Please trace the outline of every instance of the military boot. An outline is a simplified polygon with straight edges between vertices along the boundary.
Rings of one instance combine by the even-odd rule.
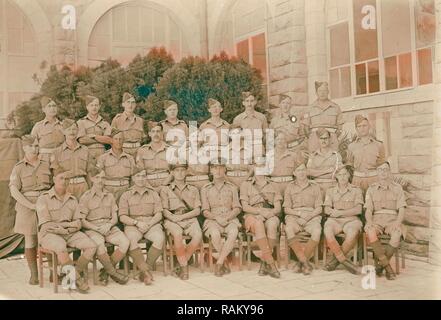
[[[261,260],[260,267],[258,273],[259,276],[263,276],[267,275],[267,271],[266,268],[267,270],[266,262],[262,261]]]
[[[338,266],[340,262],[337,260],[335,256],[333,256],[333,258],[325,265],[324,269],[327,271],[334,271]]]
[[[280,278],[280,272],[278,271],[276,266],[274,262],[270,264],[266,263],[267,268],[266,270],[269,275],[274,278]]]

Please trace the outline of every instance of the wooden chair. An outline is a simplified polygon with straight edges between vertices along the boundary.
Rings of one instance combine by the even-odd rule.
[[[284,223],[282,223],[281,226],[281,234],[282,232],[285,239],[286,259],[286,269],[288,269],[289,263],[291,259],[291,249],[288,245],[288,240],[286,236]],[[295,236],[300,238],[300,243],[304,243],[308,242],[310,238],[310,234],[306,232],[300,232]],[[319,252],[320,242],[316,247],[314,253],[314,264],[315,268],[319,268]]]
[[[235,255],[235,252],[238,252],[239,263],[238,268],[240,272],[242,269],[243,262],[244,244],[244,238],[243,233],[239,232],[235,245],[229,256],[234,255]],[[208,239],[208,251],[209,267],[211,272],[214,272],[214,265],[212,253],[213,253],[213,246],[210,236]],[[226,233],[222,233],[221,236],[223,240],[227,235]]]
[[[43,274],[44,269],[49,269],[53,277],[52,281],[54,286],[54,293],[58,293],[58,285],[59,277],[58,272],[61,267],[58,263],[58,258],[56,252],[39,246],[38,251],[38,261],[39,281],[40,287],[43,288],[44,286],[44,272]],[[81,250],[79,249],[68,247],[68,253],[77,256],[81,255]],[[88,279],[88,272],[86,269],[85,276],[87,282]],[[95,269],[93,276],[95,279]],[[48,259],[48,256],[50,256],[51,260]],[[50,265],[50,261],[52,261],[52,265]],[[47,266],[43,265],[47,262]]]
[[[176,255],[175,251],[174,242],[173,236],[169,233],[167,232],[166,236],[167,250],[166,248],[168,258],[169,260],[170,267],[170,271],[173,272],[174,268],[174,256]],[[205,263],[204,262],[205,252],[204,243],[202,240],[201,243],[199,247],[194,253],[195,261],[197,266],[199,266],[201,272],[203,273],[204,271],[204,267]],[[187,243],[187,240],[191,240],[191,236],[184,235],[183,237],[183,241]]]
[[[251,270],[251,252],[254,250],[260,250],[257,244],[253,243],[252,241],[253,237],[253,233],[246,233],[247,251],[247,262],[248,270]],[[278,268],[280,268],[282,263],[281,259],[280,242],[280,237],[277,238],[279,238],[275,248],[276,250],[276,257],[275,261],[277,265]]]
[[[359,254],[359,249],[363,249],[364,248],[363,241],[363,236],[361,232],[360,232],[359,236],[353,250],[353,262],[356,266],[358,264],[357,263],[361,266],[363,262],[363,256]],[[323,266],[325,266],[327,262],[328,247],[327,242],[325,236],[323,239]],[[345,235],[342,231],[342,233],[340,233],[335,236],[338,242],[341,243],[345,240]]]
[[[405,252],[403,248],[403,240],[401,240],[399,245],[396,249],[394,254],[395,258],[395,271],[398,276],[400,273],[400,254],[401,256],[401,268],[405,269]],[[363,245],[364,265],[369,265],[369,261],[368,252],[370,248],[372,252],[371,248],[367,243],[367,234],[363,232]],[[383,234],[378,236],[378,238],[381,242],[383,245],[388,244],[390,240],[390,236],[385,234]]]

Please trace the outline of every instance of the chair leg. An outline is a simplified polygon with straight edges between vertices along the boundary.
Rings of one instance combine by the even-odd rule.
[[[165,241],[163,247],[162,257],[163,263],[163,275],[166,276],[167,276],[168,273],[167,268],[167,250],[166,252],[167,241]]]
[[[395,262],[396,274],[399,275],[400,273],[400,262],[399,260],[400,250],[401,249],[397,248],[394,254],[395,258]]]
[[[366,233],[363,233],[363,253],[364,265],[368,265],[369,263],[368,251],[367,242],[367,238]]]
[[[323,241],[323,266],[326,266],[327,262],[327,243],[325,238]]]
[[[199,262],[200,270],[203,274],[204,272],[205,267],[204,258],[204,248],[202,240],[200,245],[199,252]]]
[[[278,243],[275,248],[276,250],[276,258],[277,266],[280,270],[281,266],[281,256],[280,247],[280,243]]]
[[[211,240],[209,237],[209,258],[208,256],[209,260],[209,264],[210,272],[211,272],[215,271],[213,269],[214,266],[213,265],[213,249]]]
[[[243,257],[243,248],[242,239],[238,240],[239,242],[239,271],[242,271]]]
[[[246,235],[247,239],[247,266],[248,270],[251,270],[251,237],[248,235]]]
[[[355,243],[353,255],[354,259],[353,257],[354,260],[353,261],[354,265],[357,265],[358,255],[358,241]]]
[[[39,248],[38,251],[38,264],[39,280],[39,284],[42,289],[44,287],[43,280],[44,279],[43,272],[43,254]]]
[[[315,249],[314,258],[315,266],[317,270],[319,267],[319,245],[317,245]]]
[[[51,269],[53,273],[54,291],[54,293],[58,293],[58,264],[57,255],[54,253],[52,253],[52,269]]]
[[[285,257],[286,255],[285,266],[287,270],[289,266],[290,256],[290,249],[288,245],[288,241],[286,235],[285,237],[285,251],[286,249]]]
[[[96,255],[95,255],[92,260],[93,277],[93,281],[94,285],[98,285],[98,281],[97,264],[97,259]]]

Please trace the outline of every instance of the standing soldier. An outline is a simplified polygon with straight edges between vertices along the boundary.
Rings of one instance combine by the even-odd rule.
[[[85,117],[77,121],[78,127],[78,141],[83,145],[87,146],[92,157],[96,161],[99,156],[105,153],[105,144],[111,144],[111,129],[110,124],[99,115],[100,105],[99,99],[93,96],[86,96],[84,99],[88,113]]]
[[[308,123],[309,139],[308,144],[309,152],[315,152],[320,146],[318,136],[314,134],[319,128],[323,128],[330,132],[331,140],[331,147],[334,151],[338,149],[338,137],[341,132],[343,124],[343,118],[341,110],[339,106],[328,99],[329,91],[327,82],[321,82],[315,81],[315,87],[318,99],[311,106],[309,112],[305,114]]]
[[[181,139],[178,137],[188,137],[188,127],[185,121],[181,120],[177,118],[178,114],[178,107],[177,103],[171,100],[165,100],[164,103],[164,111],[166,115],[166,119],[159,122],[162,128],[163,134],[163,139],[168,145],[173,144],[177,142],[183,143],[185,141],[178,141]],[[178,132],[170,134],[170,137],[167,137],[167,135],[170,130],[181,130]]]
[[[226,172],[227,180],[232,183],[238,188],[240,188],[241,184],[247,180],[251,174],[252,168],[253,157],[252,156],[252,150],[244,149],[247,148],[252,147],[251,143],[246,141],[241,129],[235,125],[232,125],[232,129],[230,132],[231,141],[229,147],[229,160],[226,166]],[[240,139],[239,144],[235,143],[237,138]]]
[[[227,121],[223,120],[220,116],[223,110],[221,103],[217,99],[208,98],[208,110],[211,115],[209,119],[202,123],[200,127],[201,135],[202,145],[206,145],[216,147],[228,147],[229,141],[229,133],[230,125]],[[216,139],[213,138],[216,137]]]
[[[323,203],[320,187],[315,182],[308,180],[306,168],[304,163],[299,163],[295,168],[294,175],[296,179],[288,185],[285,191],[283,207],[285,214],[285,231],[289,246],[294,252],[299,260],[294,268],[294,272],[299,273],[303,271],[303,275],[309,275],[313,269],[309,261],[320,240],[321,232],[322,228],[321,225],[322,202]],[[306,232],[311,236],[306,245],[304,251],[297,235],[301,232]]]
[[[42,109],[45,114],[45,118],[41,121],[37,122],[32,129],[31,134],[36,137],[38,141],[40,157],[44,160],[49,162],[51,156],[57,147],[61,145],[64,141],[64,137],[60,120],[58,120],[57,115],[58,109],[56,104],[53,100],[45,96],[41,98],[40,102]]]
[[[140,147],[143,139],[145,138],[144,127],[144,121],[141,117],[137,116],[134,112],[136,108],[136,101],[133,95],[126,92],[123,96],[122,105],[124,109],[124,112],[116,115],[112,121],[111,126],[112,128],[116,128],[123,132],[124,132],[124,138],[123,149],[125,153],[129,154],[135,158],[137,151]]]
[[[365,194],[369,186],[378,181],[378,178],[376,169],[379,164],[384,163],[385,159],[385,149],[383,143],[372,137],[369,132],[370,126],[368,119],[358,114],[355,118],[355,125],[357,133],[357,139],[348,146],[348,158],[347,163],[354,167],[354,177],[352,183],[353,185],[360,187]]]
[[[113,194],[116,201],[119,201],[121,194],[130,188],[130,179],[136,169],[135,161],[132,156],[124,152],[123,149],[124,133],[117,129],[113,128],[111,133],[112,139],[111,143],[112,147],[111,149],[99,157],[97,161],[97,167],[101,170],[105,172],[104,186],[105,190]]]
[[[38,219],[40,244],[42,248],[54,251],[57,255],[58,261],[62,267],[67,265],[74,266],[73,262],[69,256],[68,247],[75,248],[82,250],[82,254],[75,263],[76,277],[76,284],[77,288],[80,293],[85,293],[90,289],[83,273],[87,271],[88,264],[94,257],[96,250],[96,244],[84,233],[80,231],[81,227],[81,219],[78,209],[78,202],[73,195],[67,192],[68,180],[66,172],[60,171],[55,171],[54,176],[54,187],[48,191],[39,196],[36,205]]]
[[[103,189],[103,179],[105,175],[103,171],[99,172],[92,177],[93,187],[84,193],[79,202],[79,211],[82,221],[82,226],[88,236],[94,241],[97,246],[97,258],[105,268],[100,271],[100,278],[103,285],[107,285],[109,276],[116,282],[120,284],[126,284],[128,281],[128,277],[120,273],[115,269],[115,265],[123,259],[129,247],[130,243],[125,235],[116,225],[118,221],[118,208],[115,200],[112,194]],[[114,252],[111,257],[107,254],[106,242],[110,243],[118,247]]]
[[[215,267],[215,276],[221,276],[231,271],[225,260],[233,249],[241,225],[237,217],[241,211],[241,206],[239,200],[238,190],[236,186],[226,181],[225,176],[226,169],[225,167],[226,159],[216,160],[210,163],[210,171],[213,177],[213,181],[202,188],[201,193],[202,210],[203,214],[206,219],[204,223],[203,228],[206,236],[210,238],[216,251],[213,255],[217,260]],[[226,233],[226,240],[222,246],[222,236]]]
[[[290,96],[280,94],[279,99],[280,113],[275,116],[271,121],[269,128],[275,130],[275,137],[282,133],[284,134],[287,142],[287,147],[289,150],[294,152],[299,151],[302,149],[307,150],[302,145],[305,138],[305,126],[302,122],[302,115],[298,113],[293,115],[291,111],[291,106],[292,100]]]
[[[280,278],[280,274],[276,267],[272,253],[279,239],[278,235],[278,231],[280,224],[280,220],[282,196],[278,190],[277,186],[266,178],[265,167],[265,158],[256,158],[254,169],[254,177],[249,181],[242,183],[240,190],[240,198],[244,214],[244,221],[245,229],[253,234],[254,240],[257,244],[262,252],[260,268],[258,274],[262,276],[268,274],[272,277],[276,278]]]
[[[320,148],[312,153],[309,158],[307,164],[307,174],[314,179],[314,180],[321,188],[323,197],[325,195],[327,189],[336,185],[335,175],[336,169],[342,165],[342,159],[339,153],[331,148],[330,143],[331,136],[330,132],[323,128],[321,128],[315,132],[320,141]]]
[[[340,262],[348,271],[354,274],[360,274],[356,267],[351,263],[349,254],[357,242],[359,234],[362,228],[362,222],[358,216],[362,214],[363,198],[361,189],[350,184],[352,168],[347,165],[345,166],[340,166],[336,172],[337,186],[331,188],[327,190],[324,205],[324,211],[328,218],[325,223],[324,228],[324,234],[328,245],[334,256],[325,266],[325,270],[330,271],[335,270]],[[345,234],[345,239],[341,247],[334,236],[342,232]]]
[[[16,201],[15,209],[16,209],[14,232],[24,235],[25,241],[25,255],[31,274],[29,284],[34,285],[38,285],[37,250],[37,226],[36,203],[38,196],[51,187],[51,174],[48,162],[43,160],[38,157],[38,142],[34,136],[28,135],[22,137],[22,144],[25,157],[15,165],[11,174],[9,186],[11,195]]]
[[[377,276],[381,276],[384,269],[386,272],[386,278],[389,280],[394,280],[396,276],[389,263],[391,258],[399,245],[404,229],[402,224],[404,217],[404,210],[406,206],[406,199],[401,185],[393,182],[390,170],[390,164],[385,162],[377,167],[378,178],[378,182],[371,185],[367,190],[365,206],[366,210],[365,215],[366,220],[365,229],[369,242],[373,249],[375,255],[376,269]],[[381,234],[387,234],[391,236],[389,244],[384,248],[377,236]]]
[[[55,170],[61,169],[64,171],[69,171],[69,184],[67,192],[73,194],[78,200],[84,192],[89,188],[88,182],[89,178],[88,174],[91,168],[95,166],[93,159],[90,154],[88,148],[78,143],[77,139],[78,129],[77,125],[74,120],[66,119],[62,123],[63,133],[65,136],[65,142],[55,150],[51,157],[51,168]]]
[[[174,179],[173,183],[161,189],[161,196],[164,215],[165,219],[164,226],[173,238],[177,259],[180,266],[177,271],[178,276],[185,281],[189,278],[188,267],[188,261],[192,256],[195,251],[199,248],[202,240],[202,232],[197,218],[200,214],[201,204],[199,190],[195,187],[185,183],[187,168],[186,164],[171,165],[170,169]],[[184,245],[183,240],[183,235],[187,235],[191,237],[190,243]]]
[[[166,154],[167,146],[163,139],[163,133],[161,125],[156,122],[149,122],[149,135],[151,139],[150,143],[141,147],[138,152],[136,159],[136,163],[137,167],[148,172],[146,177],[149,183],[152,187],[157,188],[168,184],[170,180],[169,167]]]
[[[129,253],[137,267],[141,270],[140,280],[144,282],[146,285],[150,285],[153,278],[149,271],[153,269],[154,264],[163,251],[165,238],[161,223],[163,214],[163,210],[160,197],[154,189],[146,183],[146,173],[144,169],[133,176],[134,185],[128,191],[124,192],[119,201],[119,216],[120,220],[124,225],[124,231],[127,237],[130,241]],[[147,264],[144,258],[138,243],[143,238],[153,242],[147,254]]]

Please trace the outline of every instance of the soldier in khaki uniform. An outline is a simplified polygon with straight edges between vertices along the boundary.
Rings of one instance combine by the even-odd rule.
[[[378,181],[376,167],[385,161],[385,149],[383,143],[371,136],[369,132],[370,126],[368,119],[358,114],[355,119],[355,125],[357,133],[357,139],[348,146],[348,152],[347,163],[353,166],[355,170],[352,184],[360,187],[365,194],[369,186]]]
[[[50,188],[52,183],[51,174],[49,163],[43,160],[38,157],[38,142],[34,136],[27,135],[22,137],[22,144],[25,156],[14,167],[11,174],[9,186],[11,195],[16,201],[15,209],[16,209],[14,232],[24,235],[25,241],[25,255],[31,274],[29,284],[34,285],[38,285],[37,250],[37,226],[36,203],[38,196]]]
[[[362,222],[358,216],[362,214],[363,198],[361,189],[350,184],[352,168],[347,165],[345,166],[340,166],[336,173],[336,178],[338,182],[337,186],[331,188],[327,190],[324,205],[324,211],[328,218],[325,223],[324,228],[324,233],[328,245],[334,256],[325,266],[325,270],[330,271],[334,271],[340,262],[348,271],[354,274],[359,273],[355,265],[351,264],[349,254],[358,240],[359,234],[362,228]],[[342,232],[345,234],[345,239],[341,247],[334,236]]]
[[[219,276],[231,272],[226,259],[234,247],[234,244],[237,238],[239,229],[241,225],[237,217],[241,211],[241,206],[239,200],[238,188],[233,184],[226,181],[225,176],[226,169],[225,167],[226,159],[215,159],[210,165],[210,171],[213,177],[213,181],[202,188],[201,193],[202,210],[203,214],[206,219],[204,223],[203,228],[206,236],[210,238],[216,251],[213,255],[217,260],[215,267],[215,275]],[[222,244],[222,235],[226,233],[226,241]]]
[[[366,219],[365,229],[369,242],[373,249],[375,254],[376,270],[378,276],[382,275],[384,269],[386,272],[386,278],[389,280],[394,280],[396,276],[389,262],[399,244],[404,232],[404,227],[402,223],[404,218],[404,210],[406,206],[406,199],[401,185],[393,182],[390,170],[390,164],[385,162],[377,167],[377,171],[379,180],[368,188],[366,195],[365,207],[366,209],[365,215]],[[390,235],[391,238],[389,244],[383,247],[377,235],[384,233]]]
[[[159,122],[162,127],[163,139],[168,145],[173,144],[178,142],[182,143],[185,141],[180,141],[184,135],[187,139],[189,130],[186,122],[177,118],[178,114],[178,107],[177,103],[171,100],[165,100],[164,103],[164,111],[166,115],[166,119]],[[169,137],[166,136],[170,130],[179,130],[179,132],[171,132]]]
[[[116,283],[125,284],[128,282],[128,277],[120,273],[115,269],[115,265],[123,259],[129,247],[130,243],[125,235],[116,225],[118,221],[118,208],[115,200],[112,194],[104,190],[103,180],[105,175],[103,171],[100,172],[96,171],[98,173],[92,179],[93,184],[92,188],[84,193],[79,202],[79,210],[82,220],[82,226],[86,234],[94,241],[97,246],[97,258],[104,267],[101,271],[100,276],[102,284],[107,285],[109,275]],[[111,257],[107,254],[106,242],[110,243],[118,247],[113,253]]]
[[[62,130],[61,122],[58,120],[57,115],[58,109],[56,103],[51,99],[47,97],[42,97],[40,101],[42,109],[45,114],[45,118],[35,124],[31,132],[31,135],[35,136],[38,141],[40,157],[44,160],[48,162],[50,161],[50,155],[54,152],[56,148],[62,144],[64,140],[64,136]]]
[[[78,127],[78,141],[83,145],[87,146],[92,157],[96,161],[99,156],[105,153],[105,144],[111,144],[111,129],[110,124],[99,115],[100,105],[99,99],[93,96],[86,96],[84,99],[88,115],[77,121]]]
[[[130,187],[130,178],[136,170],[136,166],[134,158],[130,155],[124,152],[122,148],[125,134],[117,129],[112,129],[112,148],[97,159],[97,167],[105,172],[105,177],[104,182],[105,190],[113,194],[117,203],[121,195],[124,192]]]
[[[146,172],[143,170],[133,175],[134,186],[132,187],[121,196],[119,203],[119,216],[120,220],[124,225],[124,231],[127,237],[130,241],[129,254],[135,263],[141,271],[140,280],[147,285],[151,284],[153,278],[149,271],[153,269],[155,262],[162,253],[165,240],[165,237],[161,223],[163,214],[160,195],[146,182]],[[147,254],[147,264],[145,261],[141,250],[138,243],[143,238],[153,242]]]
[[[246,149],[252,147],[249,141],[247,142],[242,134],[242,130],[236,125],[232,125],[232,128],[230,132],[231,141],[229,147],[229,159],[226,165],[226,179],[230,182],[234,184],[238,188],[240,188],[241,184],[247,180],[250,176],[252,171],[253,154],[247,151],[254,151]],[[240,139],[239,143],[236,142],[237,139]]]
[[[315,133],[320,140],[320,148],[312,153],[309,158],[307,164],[307,170],[308,176],[312,177],[314,180],[321,188],[323,197],[326,193],[327,189],[336,185],[335,172],[342,164],[342,156],[331,148],[330,143],[331,136],[330,132],[323,128],[321,128]]]
[[[309,152],[315,152],[320,146],[318,136],[314,133],[320,128],[324,128],[331,133],[331,148],[334,150],[338,150],[338,137],[341,133],[343,122],[343,118],[341,110],[339,106],[328,99],[329,91],[327,82],[321,82],[315,81],[315,87],[318,98],[311,106],[308,113],[305,114],[309,136],[308,146]]]
[[[295,180],[289,184],[285,191],[283,207],[285,214],[285,231],[289,246],[295,253],[299,261],[294,268],[294,272],[302,272],[302,268],[305,275],[309,275],[313,269],[309,261],[316,247],[319,243],[322,229],[321,224],[322,203],[323,203],[320,187],[314,182],[307,179],[307,172],[304,163],[298,163],[294,172]],[[302,245],[296,235],[304,231],[310,234],[310,238],[303,251]]]
[[[202,145],[206,145],[220,147],[227,147],[229,143],[229,134],[230,124],[220,117],[223,110],[221,103],[217,99],[208,98],[208,110],[211,116],[210,118],[201,124],[199,129],[201,133],[201,137]],[[216,139],[213,138],[216,137]]]
[[[84,192],[89,189],[89,175],[88,177],[89,172],[95,165],[94,161],[89,152],[88,148],[78,143],[77,139],[78,129],[77,125],[74,120],[66,119],[62,122],[63,132],[65,136],[65,142],[55,150],[51,157],[51,168],[57,171],[60,167],[64,171],[69,171],[70,174],[69,179],[69,184],[67,192],[70,193],[79,199]]]
[[[177,259],[180,266],[176,272],[181,279],[186,280],[189,278],[188,267],[188,261],[192,256],[195,251],[199,248],[202,240],[202,232],[197,218],[200,214],[201,204],[199,190],[195,187],[186,183],[187,164],[177,164],[170,167],[171,172],[174,179],[170,185],[162,188],[160,194],[164,211],[164,226],[173,238]],[[191,241],[187,244],[183,244],[183,235],[187,235],[191,237]]]
[[[59,171],[55,171],[54,176],[54,187],[40,195],[37,200],[36,207],[38,217],[39,233],[39,238],[41,247],[56,252],[58,260],[61,266],[70,265],[74,265],[66,248],[71,247],[83,250],[82,254],[75,263],[76,275],[76,284],[77,288],[80,293],[86,293],[89,289],[89,287],[83,273],[87,270],[88,264],[94,256],[96,251],[96,244],[84,233],[80,231],[82,225],[78,207],[78,202],[74,196],[67,192],[68,180],[67,172]]]
[[[250,180],[243,183],[240,188],[240,198],[244,214],[244,223],[246,231],[252,233],[255,241],[262,252],[260,269],[258,275],[264,275],[269,274],[271,277],[280,278],[280,274],[275,265],[272,253],[279,239],[278,235],[278,231],[280,224],[280,218],[282,197],[276,185],[266,178],[265,169],[265,158],[259,158],[255,160],[254,175]]]
[[[167,146],[163,139],[163,134],[162,127],[156,122],[149,122],[149,134],[151,141],[149,144],[145,145],[140,148],[136,157],[136,164],[138,168],[146,170],[147,174],[146,178],[152,187],[157,188],[168,184],[171,178],[169,172],[169,165],[166,154]]]
[[[124,112],[116,115],[112,121],[111,126],[112,128],[116,128],[123,132],[124,132],[124,139],[123,148],[124,152],[134,157],[135,157],[138,150],[141,147],[142,141],[145,137],[144,128],[144,121],[141,117],[137,116],[134,112],[136,108],[136,101],[133,95],[126,92],[123,96],[122,105],[124,109]]]
[[[270,123],[269,128],[274,130],[276,136],[282,133],[284,134],[287,142],[287,148],[291,151],[295,152],[301,149],[307,150],[307,148],[303,147],[303,142],[305,138],[306,131],[304,123],[302,121],[303,115],[299,113],[295,114],[291,112],[292,98],[289,96],[281,94],[279,96],[279,100],[280,112],[274,116]]]

